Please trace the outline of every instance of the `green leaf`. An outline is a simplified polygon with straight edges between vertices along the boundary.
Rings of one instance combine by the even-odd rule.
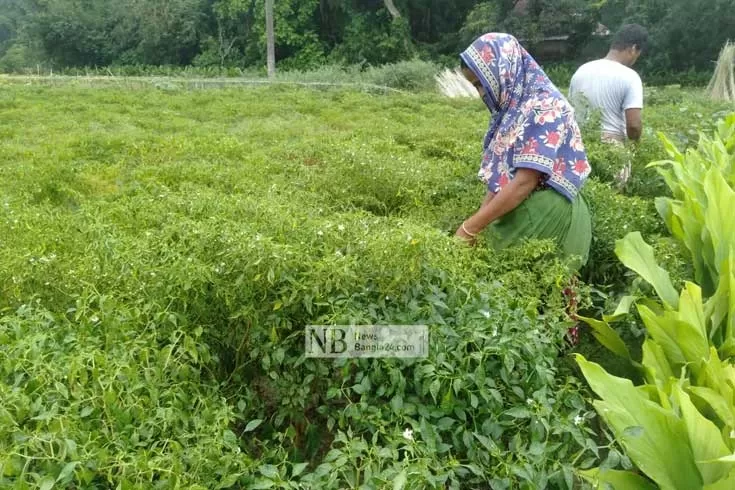
[[[474,435],[477,439],[488,451],[493,452],[497,449],[497,445],[489,438],[483,435],[477,433],[473,433]]]
[[[723,265],[722,271],[720,275],[720,283],[724,283],[728,284],[729,296],[727,315],[726,337],[723,346],[723,353],[729,351],[726,355],[730,358],[735,350],[732,346],[735,342],[735,294],[732,293],[735,292],[735,247],[731,248],[727,263]],[[712,330],[719,327],[719,325],[713,325]]]
[[[616,490],[657,490],[657,487],[648,480],[637,474],[629,471],[611,470],[602,470],[598,468],[587,470],[582,470],[578,471],[579,475],[593,485],[594,488]]]
[[[690,282],[686,282],[681,294],[679,304],[679,316],[681,320],[690,324],[696,327],[700,330],[703,339],[708,337],[704,312],[704,306],[702,298],[702,289],[697,285]]]
[[[39,486],[39,490],[51,490],[54,486],[56,482],[54,478],[49,476],[47,476],[41,481]]]
[[[484,476],[484,475],[483,471],[476,465],[471,463],[469,464],[464,464],[463,466],[468,469],[476,476],[480,476],[480,477]]]
[[[308,465],[308,463],[298,463],[293,466],[292,473],[292,477],[295,477],[301,474]]]
[[[731,294],[732,286],[729,280],[724,281],[720,280],[717,288],[712,296],[706,301],[704,315],[710,320],[710,330],[708,335],[709,339],[714,339],[722,328],[731,310],[731,304],[735,299],[735,295]]]
[[[249,422],[246,426],[244,430],[245,433],[250,432],[256,429],[263,421],[262,419],[254,419]]]
[[[724,479],[712,484],[705,486],[702,490],[732,490],[735,486],[735,472],[734,472]]]
[[[65,480],[72,475],[75,469],[79,462],[70,462],[65,465],[60,472],[55,482],[61,482]]]
[[[403,398],[401,394],[396,394],[391,400],[390,404],[393,411],[393,412],[397,414],[400,413],[403,408],[404,404]]]
[[[258,470],[261,474],[267,478],[274,479],[279,477],[279,472],[277,467],[273,465],[269,464],[259,466]]]
[[[709,420],[704,417],[696,408],[688,396],[679,385],[674,385],[672,394],[677,401],[688,432],[690,444],[694,455],[697,466],[700,471],[704,484],[714,483],[728,474],[731,468],[728,464],[706,463],[706,461],[714,460],[731,454],[722,437],[720,430]]]
[[[625,359],[631,360],[631,355],[626,345],[622,339],[612,327],[607,322],[579,316],[578,319],[584,322],[591,327],[593,335],[598,342],[615,354]]]
[[[437,399],[438,395],[441,385],[441,383],[439,379],[435,379],[430,385],[429,390],[435,402]]]
[[[729,363],[723,366],[722,362],[715,347],[711,347],[709,360],[704,367],[698,385],[712,389],[725,400],[733,400],[733,387],[735,384],[735,376],[732,376],[733,366]]]
[[[372,386],[371,385],[369,377],[367,375],[362,378],[361,382],[352,386],[352,390],[356,393],[361,395],[369,392]]]
[[[735,242],[735,220],[732,215],[735,208],[735,193],[725,180],[720,170],[712,167],[707,173],[704,180],[704,190],[707,200],[705,209],[704,224],[709,233],[714,253],[714,266],[719,272],[719,266],[729,258],[731,248]]]
[[[531,412],[526,408],[521,406],[517,406],[510,409],[504,413],[512,417],[522,419],[531,417]]]
[[[401,490],[405,487],[407,480],[407,474],[405,469],[404,468],[395,478],[393,484],[393,490]]]
[[[624,296],[621,300],[616,309],[612,315],[603,315],[603,321],[609,323],[613,323],[624,318],[630,314],[630,309],[634,304],[637,298],[634,296]]]
[[[656,315],[644,305],[638,305],[638,311],[650,335],[663,349],[669,362],[675,367],[690,363],[696,363],[697,368],[709,355],[709,342],[700,330],[689,323],[678,320],[678,313],[666,312],[662,315]]]
[[[237,474],[230,474],[225,477],[216,488],[219,489],[226,489],[231,487],[235,485],[238,481],[241,475],[236,473]]]
[[[617,241],[615,251],[617,256],[625,266],[639,274],[642,278],[652,285],[661,299],[669,308],[676,309],[678,306],[678,295],[672,283],[668,273],[657,264],[654,253],[653,248],[645,243],[639,231],[628,234],[624,239]]]
[[[672,368],[661,345],[649,338],[644,341],[642,348],[642,365],[652,376],[647,380],[652,384],[662,384],[674,377]]]
[[[690,392],[705,401],[712,409],[719,418],[728,426],[735,429],[735,415],[733,412],[733,406],[717,392],[709,388],[705,387],[693,386],[689,388]]]
[[[631,381],[610,375],[599,365],[586,360],[577,354],[577,362],[592,390],[604,401],[596,401],[594,405],[598,413],[613,430],[629,457],[646,475],[663,488],[682,490],[701,488],[702,482],[691,449],[688,444],[688,437],[685,425],[674,413],[647,399],[633,385]]]
[[[268,489],[274,487],[276,483],[271,480],[261,478],[257,480],[248,486],[249,489],[258,490]]]

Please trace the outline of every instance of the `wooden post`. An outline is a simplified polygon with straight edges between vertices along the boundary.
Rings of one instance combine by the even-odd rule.
[[[274,0],[265,0],[266,18],[267,53],[267,66],[268,78],[273,78],[275,75],[275,44],[274,21]]]

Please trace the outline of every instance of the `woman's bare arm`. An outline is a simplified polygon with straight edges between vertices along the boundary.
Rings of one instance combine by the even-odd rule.
[[[493,197],[486,198],[481,209],[463,223],[463,227],[457,230],[457,235],[466,238],[473,238],[467,233],[478,234],[494,221],[501,218],[513,210],[519,205],[531,194],[538,184],[540,173],[534,170],[522,168],[518,170],[512,181]]]

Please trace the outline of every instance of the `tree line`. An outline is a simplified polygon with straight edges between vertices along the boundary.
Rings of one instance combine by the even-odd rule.
[[[673,73],[710,70],[723,43],[735,34],[735,0],[274,0],[275,54],[279,69],[312,69],[324,64],[376,65],[417,58],[441,62],[456,62],[457,53],[478,35],[492,30],[514,33],[534,54],[547,39],[564,39],[565,49],[556,54],[563,61],[575,61],[601,54],[608,39],[595,35],[601,24],[614,31],[625,22],[639,22],[650,30],[653,44],[642,65],[643,70]],[[151,65],[239,67],[266,67],[265,0],[0,0],[0,70],[18,70],[38,64],[54,68],[129,65]]]

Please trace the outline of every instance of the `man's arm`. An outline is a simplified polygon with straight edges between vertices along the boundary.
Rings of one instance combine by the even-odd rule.
[[[641,79],[636,74],[634,79],[630,81],[623,104],[623,109],[625,110],[626,128],[627,135],[630,140],[637,141],[641,138],[643,126],[642,119],[643,95],[643,88]]]
[[[643,125],[642,122],[642,115],[641,117],[642,110],[637,108],[633,108],[625,110],[626,126],[626,130],[628,138],[633,141],[639,141],[642,134]]]

